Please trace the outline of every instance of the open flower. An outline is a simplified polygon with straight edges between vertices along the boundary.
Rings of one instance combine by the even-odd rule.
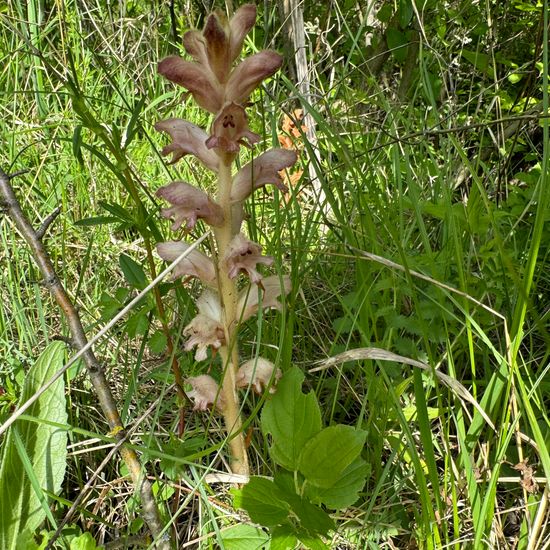
[[[208,168],[213,171],[218,171],[219,158],[215,153],[206,147],[205,143],[208,137],[205,131],[188,121],[176,118],[172,118],[155,123],[155,129],[158,131],[163,131],[169,134],[172,140],[172,143],[162,148],[162,155],[173,154],[170,164],[175,163],[184,156],[188,154],[192,154],[197,158]]]
[[[185,392],[187,396],[194,401],[194,405],[193,410],[205,411],[215,403],[217,409],[222,411],[224,407],[223,397],[219,390],[217,382],[210,375],[201,375],[194,377],[189,377],[184,381],[192,386],[192,390]]]
[[[278,172],[293,165],[297,159],[297,155],[295,151],[278,148],[274,148],[263,153],[257,158],[245,165],[234,177],[231,194],[231,201],[243,201],[254,191],[264,186],[269,183],[276,185],[281,191],[285,192],[288,190],[284,184],[282,178]]]
[[[216,280],[216,275],[214,266],[211,260],[199,251],[195,249],[180,261],[174,269],[172,277],[175,278],[189,276],[197,277],[204,283],[208,285],[213,285]],[[158,255],[163,259],[170,262],[174,261],[184,252],[188,249],[190,245],[184,242],[178,241],[167,241],[169,242],[158,243],[156,247]]]
[[[243,107],[234,102],[230,102],[225,104],[212,123],[211,133],[210,137],[206,140],[206,145],[209,149],[218,148],[228,153],[234,153],[238,152],[240,144],[249,147],[260,140],[260,136],[252,132],[249,128],[246,113]]]
[[[275,369],[275,365],[271,362],[261,357],[249,360],[242,364],[237,373],[236,378],[236,387],[241,388],[252,387],[256,394],[260,394],[272,383],[269,389],[269,393],[275,393],[275,384],[281,377],[281,372],[279,368]]]
[[[162,216],[168,218],[174,218],[174,222],[170,228],[175,232],[186,220],[186,228],[189,230],[193,229],[198,219],[202,219],[211,226],[217,227],[223,224],[224,218],[222,208],[215,202],[203,191],[187,183],[179,181],[175,181],[158,189],[156,195],[171,203],[172,207],[166,208],[161,211]]]
[[[261,304],[261,309],[275,309],[282,310],[282,305],[278,299],[281,295],[285,295],[289,293],[291,289],[291,282],[288,276],[283,277],[282,282],[282,286],[279,276],[275,275],[262,279],[262,283],[263,291],[260,287],[254,288],[248,287],[244,289],[239,293],[238,308],[239,319],[244,321],[257,313]]]
[[[221,323],[222,319],[222,311],[220,301],[218,295],[212,291],[206,289],[196,302],[199,313],[184,329],[183,335],[189,337],[185,344],[184,348],[187,352],[196,347],[195,360],[200,361],[207,358],[207,351],[210,346],[215,351],[225,344],[225,334]]]
[[[246,238],[241,232],[233,237],[229,245],[223,260],[227,269],[228,276],[232,279],[236,277],[241,272],[245,272],[253,283],[259,284],[262,280],[262,276],[256,269],[256,264],[263,264],[269,266],[273,264],[273,258],[269,256],[261,256],[262,246]]]

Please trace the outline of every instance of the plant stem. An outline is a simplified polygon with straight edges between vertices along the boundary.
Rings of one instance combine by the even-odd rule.
[[[233,237],[231,200],[230,198],[232,181],[230,161],[225,162],[221,160],[218,175],[218,202],[223,209],[224,217],[224,224],[215,230],[218,253],[218,282],[219,292],[223,313],[223,321],[226,343],[220,350],[223,367],[223,375],[221,392],[224,403],[223,412],[228,435],[231,454],[231,468],[234,474],[249,475],[248,457],[244,437],[242,433],[242,423],[239,410],[239,401],[235,385],[239,359],[238,353],[237,312],[238,293],[234,280],[230,279],[222,260]]]

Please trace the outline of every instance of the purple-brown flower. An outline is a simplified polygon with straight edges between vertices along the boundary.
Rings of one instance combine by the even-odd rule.
[[[216,280],[216,274],[214,265],[210,259],[199,251],[195,249],[180,261],[174,269],[172,277],[174,278],[191,276],[199,278],[202,282],[208,285],[213,285]],[[158,255],[163,259],[170,262],[174,261],[191,246],[184,242],[178,241],[159,242],[156,246]]]
[[[232,279],[236,277],[242,272],[249,276],[252,283],[258,284],[262,281],[262,276],[256,269],[257,264],[263,264],[269,266],[273,264],[273,258],[269,256],[261,256],[262,247],[258,244],[248,239],[241,232],[233,237],[223,259],[228,275]]]
[[[223,211],[221,207],[215,202],[203,191],[185,182],[179,181],[175,181],[167,185],[162,187],[157,190],[156,195],[168,201],[172,206],[161,210],[161,215],[166,218],[173,218],[174,222],[170,228],[175,232],[185,221],[187,230],[193,229],[198,219],[202,219],[211,226],[218,227],[222,225],[224,220]]]
[[[260,136],[254,133],[249,129],[247,116],[243,107],[233,102],[225,104],[212,123],[211,134],[206,142],[206,146],[210,149],[216,148],[228,153],[234,153],[238,152],[240,144],[249,147],[260,140]]]
[[[279,173],[280,171],[293,165],[297,159],[297,155],[295,151],[279,148],[274,148],[263,153],[255,159],[244,166],[234,177],[231,194],[232,201],[243,201],[254,191],[268,184],[273,184],[284,192],[288,191]]]
[[[206,147],[205,143],[208,137],[206,132],[194,124],[185,120],[174,118],[156,122],[155,127],[156,131],[163,131],[169,134],[173,142],[162,148],[162,155],[173,154],[170,164],[175,163],[184,156],[188,154],[192,154],[197,158],[208,168],[213,171],[217,172],[219,163],[219,157],[211,150]]]
[[[269,389],[269,393],[275,393],[275,385],[282,375],[280,369],[275,369],[275,365],[271,362],[261,357],[249,360],[242,364],[237,373],[236,380],[236,387],[241,388],[252,387],[256,394],[260,394],[272,383]]]

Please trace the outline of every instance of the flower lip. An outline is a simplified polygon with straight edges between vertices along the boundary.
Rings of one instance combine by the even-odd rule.
[[[215,351],[225,344],[225,337],[223,329],[220,324],[206,315],[200,313],[183,329],[183,335],[188,337],[184,347],[185,351],[189,351],[196,347],[195,360],[200,361],[207,359],[207,351],[210,346]]]
[[[240,145],[250,146],[245,139],[251,144],[257,143],[260,139],[259,135],[252,132],[249,128],[246,113],[243,107],[233,102],[225,104],[212,123],[211,135],[206,142],[206,146],[210,149],[215,148],[227,153],[237,153]]]
[[[262,276],[256,269],[257,264],[263,264],[269,266],[273,264],[273,258],[269,256],[261,256],[262,247],[258,244],[248,239],[241,232],[233,237],[228,247],[223,259],[229,278],[233,279],[241,272],[245,273],[250,279],[252,283],[261,284]]]
[[[163,217],[174,217],[174,222],[171,228],[175,232],[186,220],[186,229],[191,230],[195,225],[198,219],[202,219],[211,226],[218,227],[222,225],[224,220],[223,211],[221,207],[215,202],[203,191],[185,182],[179,181],[175,181],[158,189],[156,195],[171,203],[172,207],[163,209],[161,213]]]
[[[219,157],[212,151],[207,148],[205,144],[208,136],[206,132],[191,122],[182,119],[174,118],[164,120],[160,121],[155,124],[155,130],[168,133],[172,140],[172,143],[165,146],[162,150],[163,155],[173,154],[170,164],[175,163],[184,156],[188,154],[192,154],[197,158],[208,168],[213,171],[217,172],[219,164]]]

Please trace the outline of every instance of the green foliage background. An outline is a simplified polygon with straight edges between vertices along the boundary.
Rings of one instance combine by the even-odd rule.
[[[550,476],[549,365],[549,262],[548,7],[547,1],[339,1],[302,3],[311,96],[298,93],[293,46],[276,3],[261,3],[257,27],[245,46],[248,52],[270,46],[286,54],[285,68],[252,99],[251,124],[265,138],[259,149],[277,145],[284,115],[302,107],[314,120],[316,142],[302,132],[296,139],[303,174],[286,198],[271,191],[258,195],[249,213],[248,231],[276,260],[276,270],[290,274],[294,285],[283,315],[270,313],[244,327],[243,353],[271,358],[285,371],[296,365],[305,372],[322,360],[354,348],[377,347],[423,361],[460,381],[473,394],[497,427],[493,430],[433,375],[397,363],[357,361],[306,376],[306,387],[318,396],[323,425],[345,424],[367,432],[362,456],[369,472],[358,501],[346,513],[334,516],[337,528],[324,540],[333,547],[510,548],[544,547],[550,539],[543,491]],[[167,54],[181,51],[181,35],[190,27],[201,26],[211,3],[53,0],[7,1],[0,6],[1,167],[6,171],[29,170],[14,182],[22,206],[36,226],[59,205],[62,213],[46,235],[47,246],[92,335],[152,278],[145,242],[168,239],[168,224],[159,220],[155,189],[176,178],[211,186],[207,174],[192,159],[167,168],[159,152],[166,139],[153,130],[154,122],[175,113],[205,128],[210,123],[179,91],[156,76],[155,64]],[[205,547],[221,545],[226,527],[237,524],[225,486],[201,484],[202,475],[224,469],[219,419],[185,413],[185,438],[178,438],[178,408],[156,301],[150,295],[98,347],[128,424],[142,418],[135,443],[146,459],[158,493],[181,538]],[[0,420],[5,420],[19,396],[32,359],[54,338],[67,333],[64,320],[39,282],[39,273],[11,223],[3,216],[0,222]],[[55,512],[60,518],[103,457],[104,426],[86,379],[79,366],[68,373],[69,471]],[[115,525],[131,536],[142,534],[142,523],[123,483],[107,490],[107,483],[126,474],[114,460],[95,486],[74,519],[74,525],[106,543]],[[277,468],[268,451],[273,442],[258,429],[262,397],[245,396],[254,472],[271,477]],[[193,314],[193,286],[167,283],[160,286],[175,340]],[[177,354],[186,375],[203,372],[179,346]],[[241,535],[265,545],[264,533],[251,529]],[[242,533],[229,530],[228,541]]]

